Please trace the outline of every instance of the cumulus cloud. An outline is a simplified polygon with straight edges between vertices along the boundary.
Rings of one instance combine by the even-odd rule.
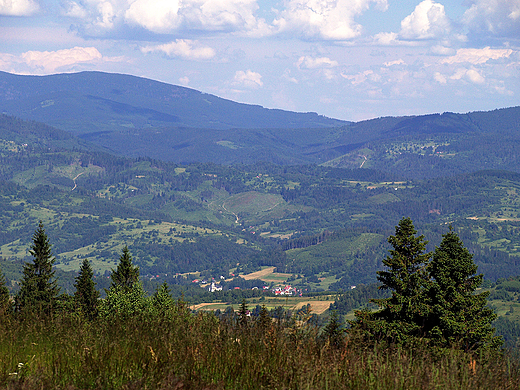
[[[371,70],[367,70],[353,75],[347,74],[342,73],[341,76],[346,79],[350,81],[353,85],[358,85],[363,83],[368,80],[376,81],[380,81],[380,76],[376,74]]]
[[[339,66],[338,65],[337,61],[329,59],[328,57],[316,57],[318,58],[307,56],[301,56],[295,65],[300,69],[306,69],[327,68]]]
[[[400,37],[404,39],[415,40],[434,39],[448,34],[451,30],[451,22],[445,13],[444,6],[431,0],[424,0],[418,5],[412,13],[402,20],[401,25]]]
[[[464,14],[462,20],[469,30],[478,34],[486,34],[490,33],[496,36],[517,38],[520,33],[520,1],[516,0],[471,0],[469,9]]]
[[[39,5],[35,2],[31,0],[0,0],[0,15],[17,16],[28,16],[33,14],[39,10]]]
[[[27,64],[30,68],[43,71],[45,73],[52,73],[60,68],[80,63],[92,62],[93,61],[100,60],[102,57],[101,53],[94,47],[73,47],[75,48],[55,51],[29,51],[24,53],[20,56],[21,60]]]
[[[509,57],[513,53],[513,49],[491,49],[490,47],[486,47],[481,49],[475,48],[466,48],[457,50],[456,54],[442,60],[441,63],[448,64],[460,63],[467,62],[473,64],[482,64],[490,60],[496,60]]]
[[[198,41],[179,39],[178,40],[165,44],[160,45],[148,46],[141,48],[142,53],[151,53],[156,52],[163,53],[170,57],[174,57],[195,60],[207,60],[215,57],[216,53],[214,49],[210,47],[201,45]]]
[[[473,68],[468,69],[464,68],[458,68],[455,72],[450,78],[452,80],[465,80],[475,84],[483,84],[485,81],[484,75],[483,77],[480,72]]]
[[[355,17],[361,14],[369,8],[371,3],[375,3],[378,8],[383,11],[388,8],[387,0],[338,0],[334,1],[312,0],[290,0],[286,3],[286,7],[273,22],[279,32],[295,31],[302,35],[303,37],[313,39],[317,38],[329,40],[348,40],[360,35],[362,31],[362,27],[354,21]]]
[[[169,34],[181,30],[222,31],[245,32],[249,34],[266,34],[270,31],[264,20],[255,16],[258,6],[255,0],[111,0],[90,0],[82,2],[69,1],[66,15],[78,18],[84,29],[90,33],[102,33],[113,29],[122,24],[140,27],[157,34]]]
[[[246,71],[236,71],[234,78],[233,85],[238,86],[244,86],[250,88],[255,88],[262,87],[263,83],[261,79],[262,77],[259,73],[249,70]]]
[[[399,43],[398,40],[399,37],[397,33],[389,32],[381,32],[383,33],[379,33],[374,36],[374,41],[376,44],[383,45],[394,45]]]

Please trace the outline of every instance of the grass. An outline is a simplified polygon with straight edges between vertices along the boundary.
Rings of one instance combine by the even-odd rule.
[[[184,308],[176,307],[169,316],[106,321],[100,320],[91,323],[73,315],[62,315],[50,320],[35,319],[27,321],[5,318],[0,320],[0,387],[7,389],[187,389],[436,389],[497,389],[518,388],[520,384],[518,368],[515,362],[502,355],[475,355],[452,350],[439,354],[424,348],[415,349],[367,347],[352,338],[345,337],[343,346],[334,347],[303,317],[297,322],[273,320],[268,325],[250,320],[246,328],[226,318],[220,320],[210,313],[200,312],[194,315]]]

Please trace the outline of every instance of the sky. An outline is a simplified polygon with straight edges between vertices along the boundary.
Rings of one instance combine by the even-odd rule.
[[[315,112],[333,118],[356,121],[379,117],[451,112],[483,111],[520,105],[520,0],[423,0],[79,0],[0,0],[0,70],[18,74],[42,75],[94,70],[130,74],[195,89],[235,101],[301,112]]]

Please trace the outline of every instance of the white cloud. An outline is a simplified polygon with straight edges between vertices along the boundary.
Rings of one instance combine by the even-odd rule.
[[[39,5],[35,2],[31,0],[0,0],[0,15],[17,16],[28,16],[33,14],[39,10]]]
[[[327,68],[339,66],[338,65],[337,61],[329,59],[328,57],[316,57],[318,58],[307,56],[301,56],[295,65],[300,69],[306,69]]]
[[[415,10],[401,22],[401,30],[399,34],[402,39],[415,40],[432,39],[444,36],[451,31],[451,22],[445,13],[444,6],[431,0],[425,0],[416,6]]]
[[[342,73],[341,76],[346,79],[350,81],[353,85],[358,85],[363,83],[368,80],[366,79],[371,79],[377,81],[379,80],[379,75],[373,74],[375,73],[371,70],[366,70],[366,71],[358,73],[359,74],[351,75]]]
[[[200,45],[198,41],[179,39],[177,40],[166,44],[142,47],[141,50],[143,53],[160,52],[164,53],[170,57],[175,57],[194,60],[207,60],[215,57],[216,53],[214,49],[210,47]]]
[[[375,43],[381,45],[394,45],[399,44],[399,43],[398,39],[399,37],[397,33],[389,32],[382,32],[375,35],[374,38]]]
[[[243,32],[250,35],[265,35],[269,33],[269,28],[263,19],[257,19],[255,13],[259,7],[255,0],[118,0],[88,0],[81,2],[69,2],[66,14],[79,19],[79,23],[90,33],[100,33],[109,31],[123,24],[140,27],[152,32],[160,34],[170,34],[181,30],[220,31]]]
[[[174,30],[179,27],[182,22],[182,17],[179,13],[180,5],[180,0],[156,0],[152,1],[146,0],[135,0],[125,12],[125,18],[130,24],[134,24],[143,27],[148,30],[159,33],[164,33]]]
[[[473,68],[469,69],[463,68],[458,68],[455,72],[450,78],[452,80],[465,80],[475,84],[483,84],[485,83],[485,79],[477,70]]]
[[[65,9],[63,13],[64,13],[64,15],[69,17],[81,19],[87,18],[88,14],[85,8],[80,5],[76,2],[72,1],[67,4],[64,5]]]
[[[261,79],[262,77],[259,73],[249,70],[246,71],[236,71],[234,78],[233,85],[238,86],[244,86],[250,88],[255,88],[262,87],[263,83]]]
[[[484,77],[476,70],[474,69],[470,69],[466,72],[466,76],[470,82],[477,84],[483,84],[485,81]]]
[[[189,77],[185,76],[184,77],[180,77],[179,80],[179,81],[181,85],[185,85],[185,86],[189,85],[190,80]]]
[[[465,25],[473,32],[486,34],[490,33],[497,36],[517,38],[520,33],[520,1],[516,0],[470,0],[471,7],[464,13],[462,20]]]
[[[26,63],[30,68],[40,70],[46,73],[52,73],[60,68],[80,63],[92,62],[101,59],[102,57],[101,53],[94,47],[73,47],[75,48],[55,51],[28,51],[20,56],[21,61]]]
[[[439,72],[435,72],[434,75],[434,80],[441,84],[446,84],[447,82],[447,81],[446,77]]]
[[[362,31],[362,27],[354,21],[355,17],[361,14],[368,9],[371,3],[375,3],[383,11],[387,9],[388,5],[387,0],[337,0],[333,1],[317,0],[289,0],[286,4],[285,10],[281,11],[279,17],[272,22],[279,32],[295,31],[307,38],[318,38],[328,40],[348,40],[360,35]]]
[[[398,60],[391,61],[387,62],[384,62],[384,66],[388,67],[396,65],[405,65],[405,64],[404,60],[400,59]]]
[[[435,45],[431,47],[430,46],[429,52],[434,55],[440,55],[444,56],[448,55],[452,55],[456,53],[455,49],[441,45]]]
[[[490,47],[486,47],[481,49],[473,48],[469,48],[461,49],[457,50],[456,55],[443,59],[440,63],[446,64],[450,64],[467,62],[473,64],[481,64],[486,62],[489,60],[496,60],[502,58],[507,58],[513,53],[513,49],[491,49]]]

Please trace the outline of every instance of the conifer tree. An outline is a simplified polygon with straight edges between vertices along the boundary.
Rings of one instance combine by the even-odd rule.
[[[145,296],[145,292],[139,280],[139,267],[133,265],[131,255],[126,245],[122,251],[119,263],[116,270],[112,272],[110,289],[106,290],[107,296],[102,302],[99,309],[100,316],[106,318],[118,318],[122,319],[142,314],[146,311],[149,301]]]
[[[412,337],[421,335],[429,310],[425,288],[430,281],[426,269],[431,254],[425,252],[427,242],[423,235],[416,236],[417,232],[410,218],[402,218],[396,228],[395,235],[388,238],[388,242],[394,247],[389,251],[390,255],[382,263],[388,268],[383,271],[377,271],[378,279],[382,284],[381,289],[390,289],[393,295],[389,298],[371,300],[382,308],[379,312],[360,311],[356,312],[357,320],[350,322],[353,329],[361,330],[368,337],[384,338],[392,342],[400,343],[408,340]]]
[[[170,292],[167,282],[163,282],[157,289],[154,293],[151,299],[151,307],[155,315],[166,316],[172,312],[175,302]]]
[[[133,265],[132,261],[132,257],[127,246],[125,246],[122,251],[117,268],[111,275],[111,288],[117,286],[121,287],[125,290],[130,290],[139,280],[139,267]]]
[[[54,277],[55,273],[52,268],[55,260],[51,252],[51,246],[45,231],[41,220],[37,229],[33,235],[33,242],[30,249],[30,253],[33,257],[33,262],[25,263],[23,270],[23,276],[19,293],[16,298],[16,307],[17,311],[28,311],[39,312],[45,314],[50,314],[55,306],[57,299],[60,290]]]
[[[238,312],[239,321],[239,325],[245,329],[248,325],[248,317],[249,311],[247,305],[247,303],[245,299],[243,299]]]
[[[259,328],[263,331],[264,331],[268,330],[271,326],[272,324],[272,320],[269,314],[267,307],[263,304],[260,311],[257,321],[257,324]]]
[[[0,271],[0,314],[6,313],[10,311],[10,298],[9,291],[6,285],[6,280],[5,276],[1,270]]]
[[[83,260],[78,276],[75,279],[74,285],[76,289],[74,296],[74,300],[77,306],[81,309],[82,313],[90,319],[94,319],[97,315],[98,305],[100,295],[95,286],[96,284],[93,279],[93,272],[90,263],[87,258]]]
[[[497,317],[492,310],[486,307],[489,292],[475,294],[476,289],[482,284],[483,274],[476,275],[477,267],[473,260],[473,256],[463,244],[459,237],[450,226],[448,233],[444,234],[440,246],[435,249],[432,260],[429,266],[429,274],[434,279],[429,289],[432,308],[431,314],[428,322],[429,334],[435,344],[447,347],[457,346],[467,350],[472,350],[489,347],[498,348],[502,343],[500,338],[494,336],[495,330],[490,323]]]

